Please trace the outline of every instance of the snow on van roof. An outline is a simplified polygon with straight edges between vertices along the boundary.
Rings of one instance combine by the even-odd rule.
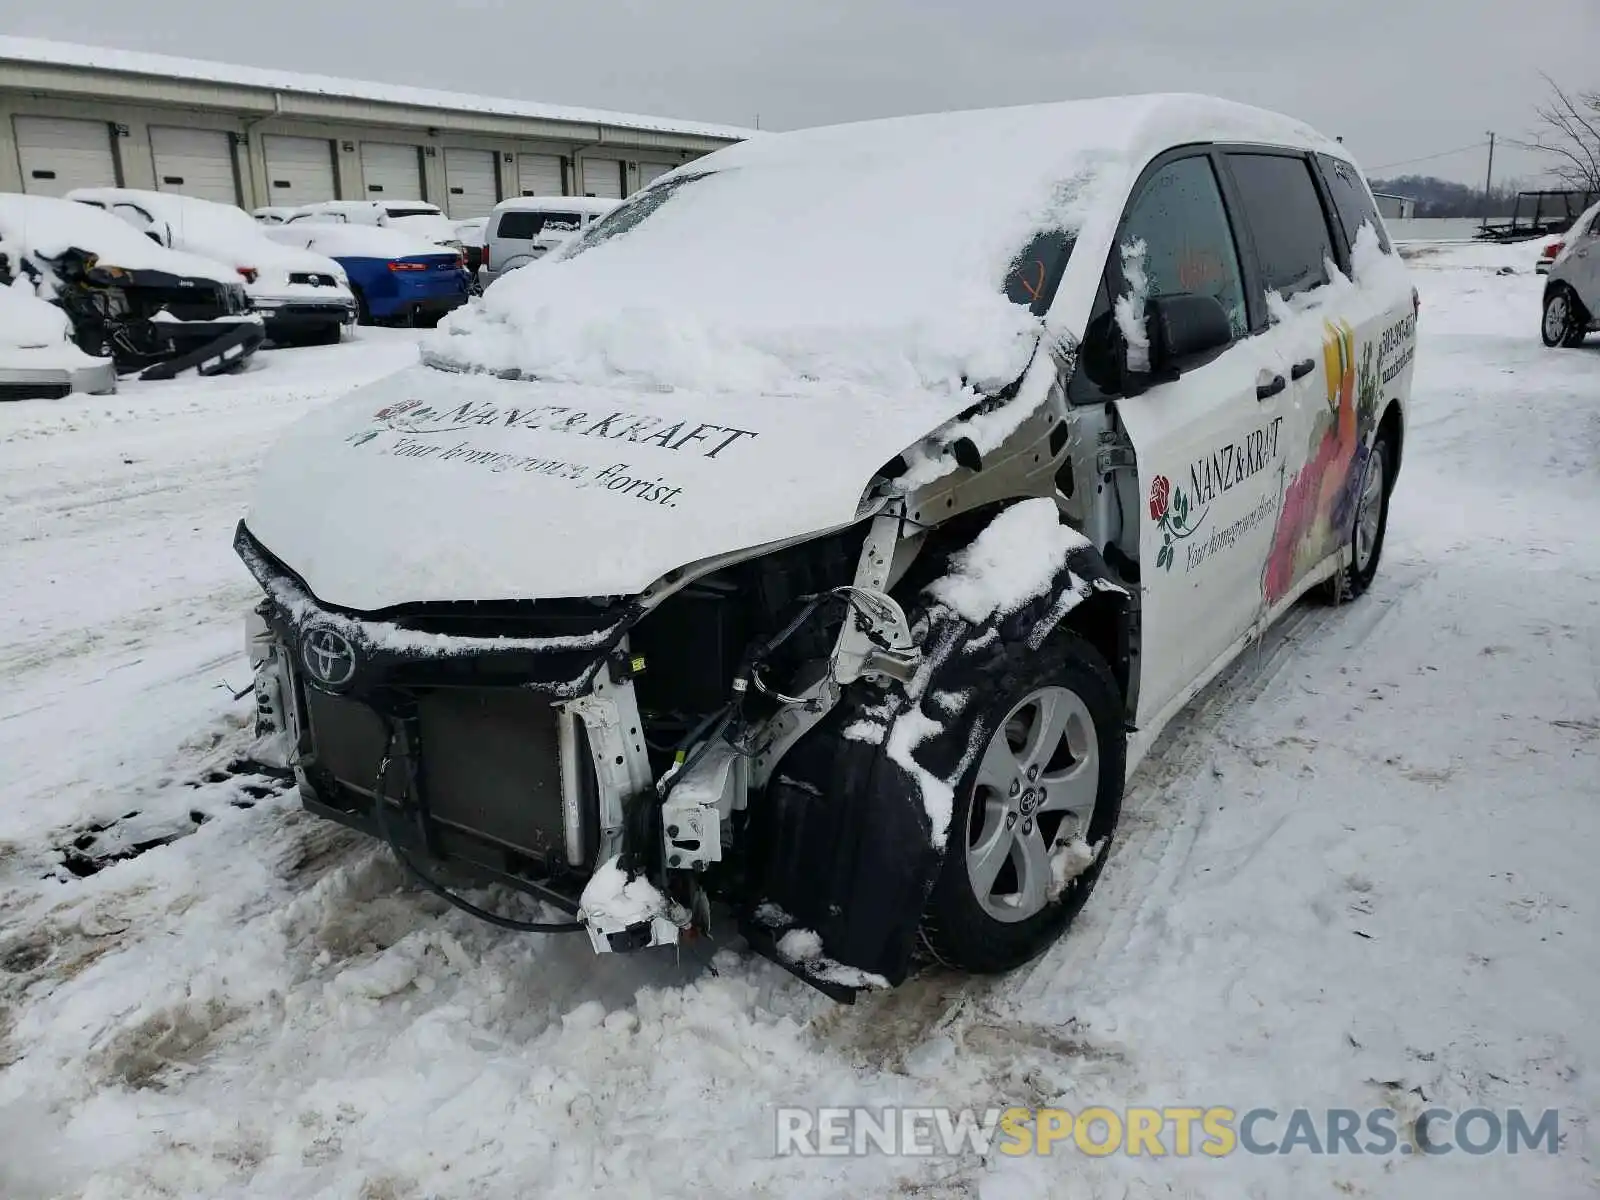
[[[0,36],[0,60],[93,69],[167,79],[179,79],[303,94],[329,96],[416,107],[592,125],[735,141],[753,135],[755,131],[738,127],[462,93],[231,64],[22,37]]]
[[[211,259],[168,249],[147,238],[119,218],[103,210],[71,200],[32,195],[0,193],[0,237],[38,255],[53,259],[71,248],[96,255],[106,263],[130,270],[149,270],[236,284],[240,282],[237,272]]]
[[[650,186],[530,271],[514,272],[486,293],[481,304],[454,314],[426,348],[442,364],[551,379],[762,394],[793,394],[817,383],[899,394],[1002,385],[1020,377],[1041,337],[1041,320],[1002,292],[1013,263],[1039,232],[1057,232],[1078,240],[1073,270],[1099,272],[1126,194],[1145,163],[1169,147],[1204,141],[1260,142],[1309,149],[1341,149],[1301,123],[1263,110],[1201,96],[1151,95],[890,119],[771,135],[725,148]]]

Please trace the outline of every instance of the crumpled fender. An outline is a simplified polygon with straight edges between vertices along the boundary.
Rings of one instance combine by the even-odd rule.
[[[751,912],[770,946],[789,928],[818,932],[827,959],[898,984],[909,970],[924,906],[943,862],[947,830],[935,827],[940,812],[947,825],[954,791],[991,732],[973,727],[970,711],[979,696],[1024,656],[1037,649],[1086,602],[1095,597],[1096,644],[1115,646],[1110,663],[1125,692],[1128,666],[1129,599],[1095,549],[1084,547],[1071,551],[1048,592],[977,627],[941,604],[932,604],[919,619],[925,658],[911,682],[879,692],[857,686],[834,714],[787,755],[762,804],[754,807]]]

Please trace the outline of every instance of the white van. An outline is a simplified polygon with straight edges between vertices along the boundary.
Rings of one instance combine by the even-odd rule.
[[[479,270],[479,281],[485,288],[498,277],[539,258],[618,206],[621,201],[583,197],[546,197],[514,197],[501,202],[493,209],[484,233],[484,250]]]
[[[1402,460],[1418,319],[1416,293],[1347,148],[1289,118],[1203,96],[1128,97],[879,121],[765,136],[717,152],[637,194],[511,288],[493,289],[423,347],[422,361],[317,412],[269,453],[235,546],[265,591],[250,624],[262,734],[295,771],[306,808],[386,840],[406,868],[452,899],[436,872],[454,861],[552,903],[602,952],[665,944],[707,930],[712,900],[728,904],[750,943],[833,995],[901,981],[919,959],[984,973],[1014,968],[1042,951],[1080,909],[1109,857],[1126,780],[1166,723],[1300,597],[1359,598],[1380,568],[1390,497]]]

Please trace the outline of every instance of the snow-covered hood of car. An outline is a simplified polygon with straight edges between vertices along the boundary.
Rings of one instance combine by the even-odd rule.
[[[267,455],[245,523],[254,536],[328,604],[366,612],[410,602],[519,599],[636,594],[673,569],[710,557],[845,525],[857,517],[870,479],[886,462],[973,403],[971,392],[887,394],[815,385],[802,395],[759,396],[515,381],[417,366],[358,390],[298,423]]]

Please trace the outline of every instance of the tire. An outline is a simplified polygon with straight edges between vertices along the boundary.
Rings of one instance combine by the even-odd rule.
[[[1064,931],[1084,905],[1107,860],[1120,809],[1124,783],[1125,738],[1119,689],[1103,658],[1086,640],[1063,631],[1034,654],[1016,657],[978,700],[976,720],[986,747],[958,784],[942,866],[929,897],[920,933],[923,948],[944,965],[977,974],[1009,971],[1040,954]],[[1049,848],[1076,835],[1099,853],[1063,887],[1051,886]],[[1082,821],[1088,794],[1077,781],[1094,787],[1091,813]],[[1061,729],[1052,748],[1048,731],[1041,744],[1040,730]],[[999,786],[1008,773],[1014,786]],[[1054,807],[1066,801],[1071,813]]]
[[[1336,604],[1354,600],[1366,592],[1376,575],[1380,565],[1385,538],[1396,456],[1392,438],[1381,431],[1364,463],[1347,544],[1352,547],[1351,561],[1322,587],[1322,596],[1327,602]]]
[[[1575,293],[1564,285],[1556,285],[1548,290],[1544,303],[1541,325],[1541,335],[1544,345],[1551,348],[1573,348],[1584,340],[1589,317]]]
[[[342,341],[343,325],[336,323],[326,327],[313,339],[314,344],[325,345],[337,345]]]
[[[357,306],[357,325],[371,326],[375,323],[364,292],[361,288],[352,286],[352,290]]]

